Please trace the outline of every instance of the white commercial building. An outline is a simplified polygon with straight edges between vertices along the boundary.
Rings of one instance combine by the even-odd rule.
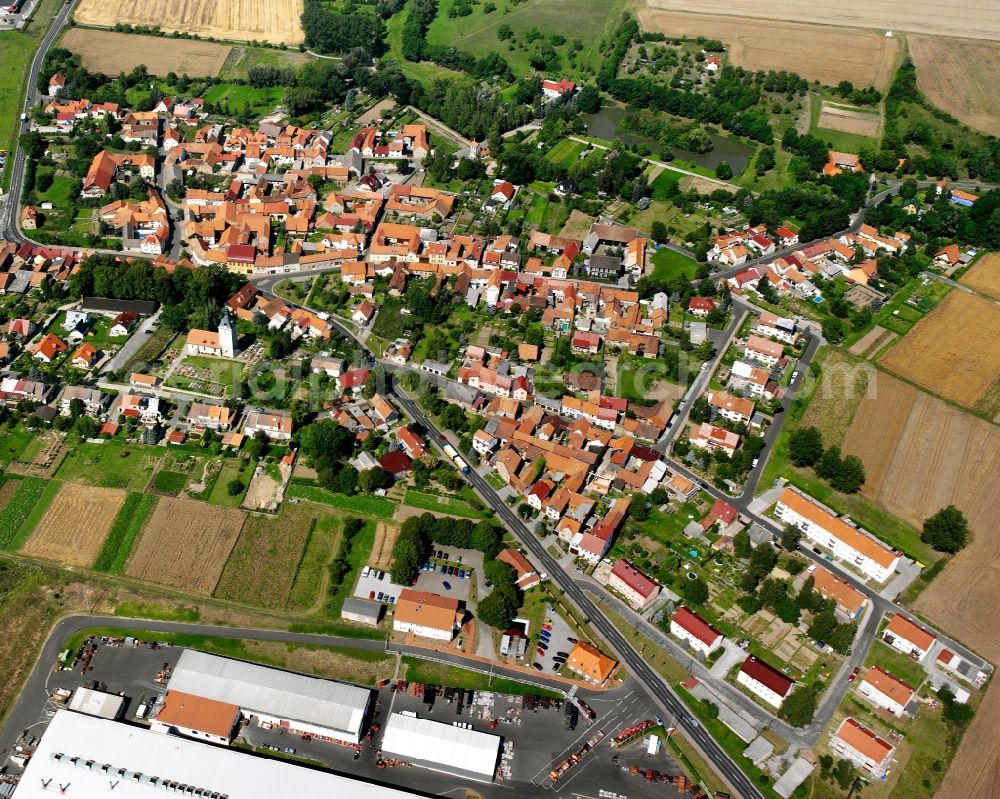
[[[499,756],[501,740],[498,736],[401,713],[393,713],[387,723],[381,747],[383,753],[422,767],[461,777],[482,781],[493,781]]]
[[[296,734],[308,734],[320,739],[353,743],[359,743],[372,696],[371,690],[348,684],[294,673],[226,658],[188,649],[184,651],[168,683],[169,690],[237,706],[243,715],[274,724]]]
[[[829,549],[835,557],[849,563],[866,576],[880,583],[885,582],[894,572],[899,560],[899,555],[859,529],[848,524],[794,489],[787,487],[775,506],[775,515],[783,522],[794,526],[802,531],[809,540]]]
[[[60,710],[48,725],[15,793],[19,799],[105,799],[160,799],[171,796],[238,799],[258,799],[263,796],[310,797],[348,797],[352,799],[407,799],[416,795],[408,791],[372,784],[322,771],[168,735],[159,735],[143,728]]]

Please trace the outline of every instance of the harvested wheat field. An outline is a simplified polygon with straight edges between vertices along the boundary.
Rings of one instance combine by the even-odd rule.
[[[376,528],[375,538],[368,564],[378,569],[388,571],[392,563],[392,551],[399,533],[399,526],[379,522]]]
[[[72,28],[62,37],[62,46],[79,55],[84,66],[89,70],[112,75],[130,71],[137,66],[145,65],[151,74],[163,76],[172,71],[194,77],[214,77],[218,75],[233,48],[228,45],[114,32]]]
[[[962,276],[959,282],[985,294],[1000,299],[1000,253],[989,253],[976,262],[974,266]]]
[[[200,36],[243,41],[266,41],[276,43],[299,44],[304,38],[299,19],[303,11],[303,0],[173,0],[81,0],[73,16],[82,25],[112,26],[119,21],[135,25],[158,26],[166,32],[178,31],[189,32]]]
[[[909,51],[916,67],[918,87],[932,103],[971,127],[993,135],[1000,135],[1000,106],[996,98],[996,76],[1000,70],[1000,44],[915,35],[908,37]]]
[[[843,445],[844,452],[858,455],[865,463],[867,478],[861,491],[894,514],[919,528],[925,518],[950,503],[963,510],[974,536],[970,544],[950,561],[917,599],[916,611],[995,664],[1000,660],[1000,629],[994,609],[1000,605],[1000,536],[996,533],[995,520],[1000,512],[1000,430],[896,379],[880,373],[877,383],[877,399],[864,401]],[[1000,764],[1000,691],[994,681],[936,797],[1000,796],[996,790]]]
[[[858,110],[853,107],[824,101],[821,110],[817,123],[818,128],[859,135],[877,139],[881,135],[882,127],[882,118],[881,113],[868,113]]]
[[[674,6],[667,1],[639,11],[640,22],[644,30],[663,33],[675,37],[704,37],[721,40],[729,47],[729,60],[736,65],[752,70],[792,71],[808,79],[832,85],[846,79],[859,86],[873,85],[884,90],[890,83],[899,50],[899,40],[871,32],[839,28],[729,16],[688,13],[682,10],[657,10]],[[800,18],[789,11],[789,16],[779,19]]]
[[[75,483],[63,483],[38,525],[21,550],[26,555],[50,559],[77,566],[90,567],[97,558],[105,538],[125,500],[127,492],[120,489],[94,487]]]
[[[791,19],[819,25],[880,30],[896,30],[966,38],[1000,40],[1000,14],[996,14],[995,0],[968,0],[960,4],[939,0],[912,0],[903,4],[896,0],[843,0],[833,3],[826,3],[815,0],[690,0],[647,0],[647,5],[654,9],[700,13],[704,15],[726,14],[730,16],[780,22]]]
[[[125,572],[127,576],[177,588],[193,593],[209,595],[213,592],[239,535],[245,517],[241,511],[217,507],[193,500],[164,497],[159,501],[126,565]]]
[[[264,607],[279,609],[286,607],[313,522],[314,512],[301,505],[283,507],[279,516],[251,515],[245,522],[236,545],[229,556],[214,593],[216,597]]]
[[[879,360],[882,366],[944,397],[972,407],[1000,377],[1000,307],[982,298],[959,291],[954,291],[930,313],[922,319]]]

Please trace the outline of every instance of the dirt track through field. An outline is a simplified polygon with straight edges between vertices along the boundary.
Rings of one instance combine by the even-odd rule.
[[[842,447],[845,453],[858,455],[865,462],[867,477],[862,493],[919,529],[926,517],[952,503],[966,514],[973,536],[969,545],[951,560],[918,599],[914,608],[923,616],[995,664],[1000,662],[1000,626],[995,613],[1000,604],[1000,540],[995,521],[1000,513],[1000,429],[889,376],[879,374],[876,399],[863,401]],[[1000,685],[995,679],[934,799],[1000,796],[996,789],[1000,780]]]
[[[34,531],[20,552],[26,555],[56,560],[68,564],[85,567],[92,566],[100,551],[104,540],[125,500],[126,492],[119,489],[94,487],[76,483],[63,483]]]
[[[210,595],[214,589],[239,535],[245,517],[241,511],[217,507],[193,500],[164,497],[159,501],[126,565],[126,574],[131,577],[173,587],[197,594]]]
[[[921,320],[878,361],[882,366],[942,396],[971,407],[1000,376],[1000,307],[979,297],[960,291],[953,291],[941,304]]]
[[[897,30],[976,39],[1000,40],[1000,18],[994,0],[967,0],[959,4],[942,0],[910,0],[904,4],[896,0],[840,0],[832,4],[815,0],[706,0],[647,0],[649,8],[699,13],[706,16],[720,14],[762,20],[784,21],[789,19],[820,25],[880,30]]]
[[[158,26],[165,31],[184,31],[207,37],[245,41],[259,40],[277,43],[298,44],[304,40],[300,19],[303,9],[303,0],[170,0],[82,0],[73,15],[80,24],[110,26],[122,21],[135,25]]]
[[[824,102],[817,123],[819,128],[876,138],[880,135],[882,126],[881,115],[862,112]]]
[[[392,563],[392,551],[399,533],[399,527],[380,522],[377,526],[375,539],[369,560],[370,565],[381,570],[389,570]]]
[[[721,40],[729,46],[728,59],[736,65],[752,70],[785,70],[833,86],[846,79],[858,86],[873,85],[881,89],[888,87],[900,47],[898,38],[887,38],[875,32],[743,17],[724,9],[732,17],[721,14],[689,13],[685,10],[656,10],[669,7],[667,3],[640,10],[638,15],[643,29],[676,37],[704,37]],[[808,19],[789,13],[779,19]]]

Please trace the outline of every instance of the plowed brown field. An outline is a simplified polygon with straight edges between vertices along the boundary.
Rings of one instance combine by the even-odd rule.
[[[119,22],[137,25],[158,26],[165,31],[185,31],[207,37],[246,41],[258,40],[277,43],[298,44],[304,40],[300,19],[303,9],[303,0],[171,0],[82,0],[74,13],[76,21],[86,25],[112,26]]]
[[[101,488],[74,483],[63,483],[34,531],[21,550],[24,554],[50,559],[77,566],[91,567],[96,559],[104,540],[125,500],[126,493],[123,489]]]
[[[216,77],[233,49],[232,45],[167,38],[154,38],[149,36],[79,28],[71,28],[65,34],[61,42],[63,46],[80,56],[84,66],[92,71],[113,75],[129,71],[144,64],[152,75],[165,75],[169,72],[197,77]]]
[[[245,516],[240,510],[221,508],[193,500],[163,497],[159,501],[126,565],[126,574],[131,577],[169,586],[193,593],[208,595],[212,593],[239,535]]]
[[[979,297],[955,290],[930,313],[922,319],[894,346],[880,360],[881,365],[939,395],[971,407],[1000,376],[1000,307]]]
[[[861,491],[886,509],[917,527],[940,508],[954,503],[967,516],[973,535],[971,543],[951,561],[921,594],[915,605],[919,613],[992,662],[1000,662],[1000,628],[995,611],[1000,605],[1000,538],[995,523],[1000,511],[1000,429],[886,375],[879,374],[877,398],[864,400],[843,444],[843,452],[858,455],[865,462],[867,478]],[[935,799],[1000,796],[1000,689],[994,680]]]

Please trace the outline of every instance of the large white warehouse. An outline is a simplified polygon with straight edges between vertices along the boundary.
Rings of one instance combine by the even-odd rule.
[[[396,757],[419,766],[457,776],[482,781],[490,781],[494,779],[501,741],[498,736],[401,713],[394,713],[389,717],[381,747],[383,754]]]
[[[319,739],[355,743],[360,742],[364,722],[372,699],[372,690],[348,684],[284,671],[188,649],[184,651],[168,683],[168,691],[204,698],[239,707],[244,716],[253,716],[298,734],[310,734]]]
[[[156,734],[142,728],[60,709],[50,722],[15,792],[16,799],[52,799],[55,795],[64,799],[158,799],[167,796],[201,797],[205,799],[257,799],[268,796],[307,797],[349,797],[353,799],[409,799],[416,794],[236,751],[174,736]]]

